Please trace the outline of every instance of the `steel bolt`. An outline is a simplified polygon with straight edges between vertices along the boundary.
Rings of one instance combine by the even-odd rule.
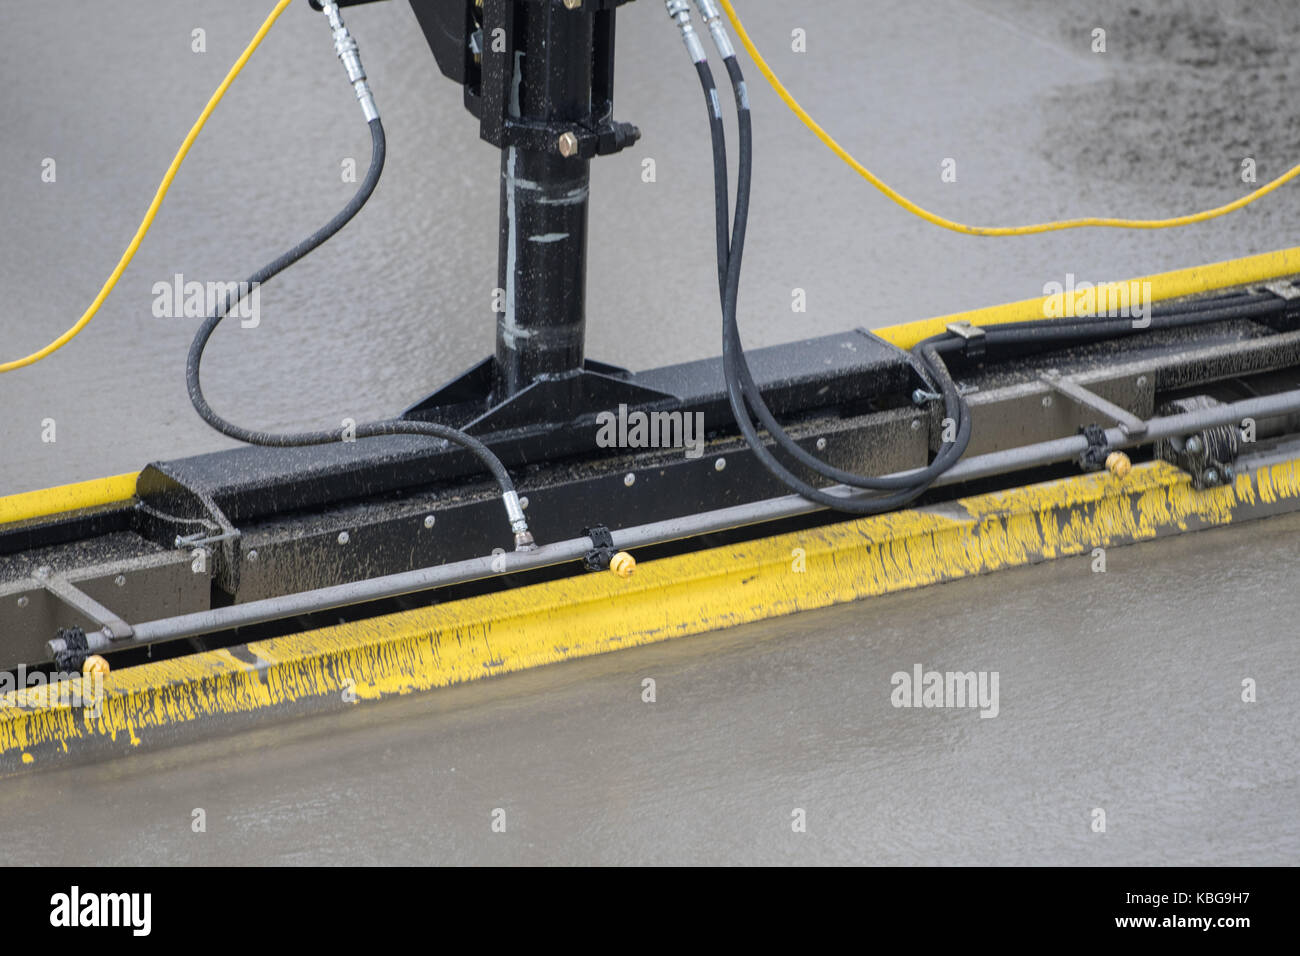
[[[622,481],[626,487],[631,487],[635,484],[636,478],[634,473],[627,473]]]
[[[1219,484],[1220,477],[1216,469],[1211,468],[1206,470],[1203,477],[1204,484],[1208,486],[1215,486]]]
[[[566,131],[557,138],[557,147],[561,155],[566,158],[571,158],[577,154],[579,146],[578,140],[575,134],[570,131]]]
[[[816,448],[819,450],[824,450],[827,446],[827,440],[823,437],[817,439],[816,444]]]
[[[726,459],[721,457],[715,460],[714,466],[716,471],[720,472],[724,470],[726,466]]]
[[[435,523],[435,515],[427,515],[424,520],[424,526],[426,529],[430,529],[434,527]]]
[[[25,594],[17,599],[17,604],[19,608],[24,608],[29,604],[29,599]]]
[[[117,587],[122,587],[126,584],[126,579],[124,575],[117,575],[115,578],[115,583]]]
[[[1045,409],[1051,407],[1053,403],[1053,399],[1051,395],[1045,395],[1042,399],[1042,405]]]
[[[258,559],[258,553],[256,549],[252,549],[247,554],[247,560],[251,562],[256,562]]]
[[[1204,445],[1202,440],[1199,435],[1192,435],[1186,439],[1184,448],[1189,455],[1198,455],[1203,451]]]
[[[1229,464],[1223,466],[1222,472],[1224,481],[1226,483],[1230,483],[1234,481],[1236,476],[1235,468]]]
[[[563,4],[566,9],[571,11],[581,8],[582,4],[582,0],[563,0]]]
[[[343,530],[338,536],[337,540],[339,545],[345,545],[349,543],[350,539],[349,533]]]

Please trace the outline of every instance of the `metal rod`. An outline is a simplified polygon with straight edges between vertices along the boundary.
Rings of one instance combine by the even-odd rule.
[[[133,627],[129,638],[113,640],[103,630],[87,636],[90,651],[113,650],[158,643],[403,595],[578,560],[593,548],[590,539],[583,537],[540,546],[533,551],[504,553],[142,623]],[[641,547],[813,513],[825,509],[798,496],[791,495],[614,531],[611,538],[619,549]],[[1145,434],[1131,437],[1119,427],[1105,430],[1110,447],[1123,448],[1224,425],[1241,424],[1244,419],[1265,419],[1300,412],[1300,389],[1148,420]],[[943,486],[1073,459],[1089,447],[1084,436],[1073,436],[960,460],[933,484]],[[861,493],[841,485],[825,489],[830,493],[853,498]],[[64,649],[62,640],[46,642],[52,656]]]
[[[1051,388],[1083,407],[1107,417],[1114,422],[1128,435],[1139,437],[1145,433],[1146,423],[1126,409],[1111,402],[1087,388],[1073,379],[1061,376],[1058,372],[1053,371],[1042,374],[1041,378]]]
[[[131,635],[133,629],[113,611],[94,599],[61,575],[49,573],[46,568],[38,568],[35,576],[42,581],[47,590],[64,603],[93,621],[114,639],[120,639]]]

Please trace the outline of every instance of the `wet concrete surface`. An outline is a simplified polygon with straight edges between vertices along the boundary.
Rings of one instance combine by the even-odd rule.
[[[1085,556],[590,659],[103,764],[20,776],[0,785],[5,863],[134,864],[771,863],[990,864],[1294,864],[1300,860],[1300,779],[1295,714],[1300,704],[1300,659],[1291,622],[1300,615],[1293,560],[1300,515],[1110,551],[1104,574]],[[893,674],[924,669],[998,672],[998,716],[982,719],[977,709],[895,708]],[[1245,679],[1257,681],[1257,702],[1241,700]],[[642,700],[645,679],[655,680],[655,703]],[[1097,809],[1105,811],[1106,832],[1092,832]],[[805,811],[806,833],[792,829],[796,810]],[[204,810],[205,833],[191,829],[197,808]]]
[[[1076,559],[581,662],[102,765],[23,776],[0,783],[0,863],[472,862],[1294,863],[1300,850],[1294,517],[1113,551],[1105,575]],[[1024,0],[788,4],[755,0],[741,9],[756,40],[807,108],[882,176],[923,204],[965,221],[997,224],[1085,214],[1168,215],[1219,204],[1241,195],[1240,159],[1256,158],[1261,182],[1300,159],[1300,135],[1284,94],[1295,81],[1295,5],[1147,2],[1034,4]],[[407,7],[389,3],[348,12],[388,126],[390,159],[376,198],[346,233],[264,289],[257,329],[222,328],[204,368],[216,408],[246,424],[285,429],[391,414],[491,350],[498,160],[434,65]],[[211,120],[131,270],[86,334],[44,364],[0,379],[0,494],[137,469],[147,461],[222,448],[187,406],[181,366],[196,319],[154,317],[152,283],[172,278],[241,277],[327,219],[352,191],[338,176],[344,158],[365,162],[366,135],[317,16],[289,10]],[[26,41],[11,48],[1,99],[0,355],[42,346],[80,314],[133,230],[177,142],[262,15],[261,6],[144,1],[121,9],[52,0],[0,14]],[[1173,233],[1078,232],[995,242],[948,234],[906,216],[814,142],[754,74],[757,179],[741,319],[747,344],[757,346],[1038,295],[1047,281],[1119,279],[1293,244],[1292,188],[1229,218]],[[620,14],[618,114],[644,130],[636,149],[593,164],[589,355],[638,369],[718,353],[707,139],[697,85],[659,4],[635,3]],[[1000,715],[891,707],[890,676],[915,666],[1000,673]],[[1108,53],[1089,51],[1094,27],[1108,29]],[[57,157],[57,183],[40,182],[42,158]],[[191,30],[207,29],[207,54],[191,53]],[[940,182],[940,162],[957,159],[958,182]],[[809,312],[790,312],[792,289],[806,290]],[[1240,701],[1244,679],[1259,681],[1258,703]],[[808,53],[790,51],[792,29],[807,31]],[[657,703],[641,702],[643,678],[657,680]],[[1090,832],[1095,808],[1107,812],[1107,833]],[[807,811],[807,833],[791,832],[793,810]],[[57,443],[41,441],[44,419],[57,421]],[[191,832],[192,810],[202,807],[208,831]],[[656,160],[656,182],[641,180],[645,158]]]
[[[747,26],[785,82],[848,149],[914,200],[965,222],[1001,224],[1089,214],[1169,215],[1219,204],[1242,195],[1241,159],[1255,158],[1261,183],[1300,159],[1300,131],[1287,97],[1300,79],[1300,8],[1292,4],[1179,2],[1148,0],[1036,4],[1021,0],[788,4],[758,0],[744,4]],[[136,470],[148,461],[205,452],[231,444],[199,421],[187,402],[182,364],[198,318],[154,316],[155,282],[239,279],[326,221],[354,190],[340,175],[345,159],[365,167],[370,142],[321,22],[303,5],[286,13],[208,122],[130,270],[82,337],[37,367],[0,377],[0,494]],[[242,424],[284,430],[387,417],[492,352],[499,159],[434,63],[407,4],[391,2],[349,12],[388,130],[389,156],[377,195],[344,233],[262,289],[258,327],[222,326],[209,347],[203,380],[213,407]],[[66,329],[92,299],[137,224],[178,142],[263,15],[259,6],[147,0],[110,13],[74,0],[7,7],[4,23],[27,41],[9,51],[11,81],[0,88],[0,193],[6,228],[0,232],[0,355],[28,354]],[[1294,242],[1294,187],[1222,220],[1172,232],[1078,231],[995,241],[945,232],[905,214],[814,140],[750,69],[757,154],[740,323],[747,345],[756,347],[1041,295],[1045,283],[1123,278],[1280,248]],[[644,131],[635,148],[592,164],[588,355],[635,369],[719,354],[708,135],[698,84],[660,3],[640,2],[620,13],[616,114]],[[1091,53],[1091,29],[1107,28],[1107,53]],[[191,32],[206,29],[206,54],[191,53]],[[56,183],[41,182],[44,158],[56,159]],[[957,182],[940,181],[942,161],[956,160]],[[805,291],[808,312],[791,312],[793,289]],[[806,31],[807,52],[791,51],[792,30]],[[57,424],[57,442],[42,441],[48,418]],[[644,160],[655,160],[655,182],[643,182]]]

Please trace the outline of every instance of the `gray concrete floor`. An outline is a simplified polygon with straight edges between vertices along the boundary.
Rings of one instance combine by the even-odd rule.
[[[1300,850],[1294,517],[1112,552],[1107,575],[1072,560],[567,665],[107,764],[20,777],[0,783],[0,862],[517,862],[1294,863]],[[789,4],[751,0],[742,13],[785,80],[848,147],[916,200],[968,221],[1012,222],[1097,212],[1155,216],[1218,204],[1242,193],[1240,158],[1255,157],[1262,182],[1300,158],[1292,103],[1300,12],[1292,5],[1155,1],[1037,4],[1022,0]],[[197,279],[239,277],[328,218],[351,188],[338,180],[343,157],[365,158],[365,134],[320,24],[301,7],[284,18],[212,119],[131,271],[85,336],[38,368],[0,377],[0,494],[103,475],[222,446],[188,409],[181,368],[194,320],[153,318],[151,284],[180,272]],[[266,288],[258,330],[222,329],[206,367],[211,400],[235,419],[278,429],[378,416],[400,408],[490,350],[497,162],[435,66],[402,3],[349,12],[389,128],[390,162],[374,202],[348,232]],[[0,97],[0,187],[7,228],[0,233],[0,354],[25,354],[65,328],[91,298],[135,225],[177,141],[268,5],[148,1],[120,8],[49,0],[5,12],[16,35]],[[1171,233],[1073,233],[995,243],[944,233],[904,216],[812,141],[753,75],[759,156],[742,322],[750,346],[1039,295],[1046,281],[1120,278],[1278,248],[1294,242],[1292,189],[1225,220]],[[645,2],[620,14],[618,113],[646,132],[635,151],[594,164],[590,355],[638,368],[717,353],[706,136],[696,84],[659,4]],[[999,671],[1001,715],[892,708],[889,675],[917,664],[939,670]],[[1108,29],[1108,53],[1088,51],[1093,27]],[[207,28],[208,53],[190,53],[191,29]],[[943,158],[958,159],[958,183],[939,182]],[[808,291],[809,313],[789,312],[794,287]],[[39,181],[45,156],[58,158],[57,184]],[[789,52],[791,29],[807,30],[808,53]],[[658,681],[658,703],[641,703],[642,678]],[[1240,702],[1244,679],[1259,681],[1258,703]],[[45,417],[59,422],[55,445],[39,440]],[[1108,832],[1090,832],[1093,809],[1107,811]],[[656,159],[657,182],[641,183],[642,159]],[[207,833],[191,832],[191,812],[206,809]],[[807,833],[791,832],[794,809],[807,811]],[[494,809],[505,810],[506,833],[491,832]]]
[[[1293,560],[1300,515],[1110,551],[1107,573],[1092,573],[1090,558],[1071,559],[580,661],[104,764],[16,777],[0,785],[0,815],[7,863],[131,864],[774,863],[985,864],[1295,864],[1300,843],[1300,785],[1295,715],[1300,704],[1300,663],[1290,622],[1300,615]],[[976,711],[894,708],[890,675],[920,663],[927,669],[998,671],[1000,714],[983,720]],[[1257,703],[1241,701],[1241,681],[1257,681]],[[642,702],[644,679],[656,680],[656,703]],[[1106,811],[1106,833],[1090,829],[1097,808]],[[191,831],[196,807],[206,814],[206,833]],[[796,809],[806,813],[807,831],[791,829]],[[504,812],[505,833],[492,830],[495,812]]]

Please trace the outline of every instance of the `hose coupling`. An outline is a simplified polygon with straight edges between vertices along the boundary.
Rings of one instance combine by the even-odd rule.
[[[706,56],[703,45],[691,22],[688,0],[665,0],[665,4],[669,17],[679,26],[685,46],[694,64],[705,62]]]
[[[722,19],[720,10],[713,0],[694,0],[702,18],[708,27],[714,43],[720,56],[725,60],[736,56],[736,52]]]
[[[519,497],[516,491],[512,490],[505,493],[502,497],[515,539],[516,551],[529,551],[535,549],[536,545],[529,529]]]
[[[343,22],[337,3],[333,0],[323,0],[322,7],[333,33],[335,52],[342,63],[353,86],[367,122],[378,118],[379,112],[373,98],[360,58],[357,44]]]

